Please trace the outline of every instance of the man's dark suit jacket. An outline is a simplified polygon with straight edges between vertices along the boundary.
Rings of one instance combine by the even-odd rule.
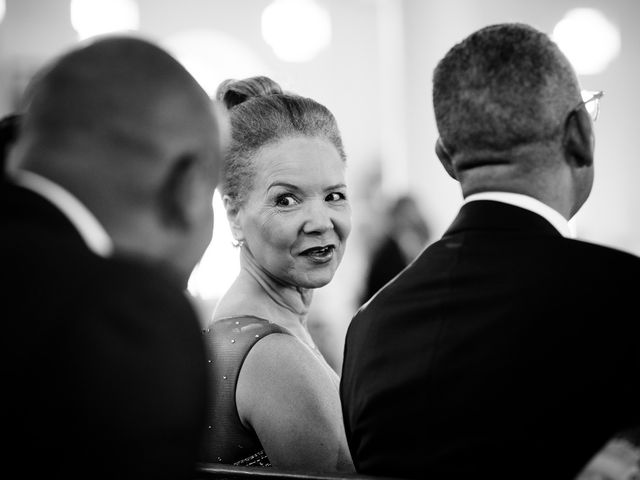
[[[433,479],[572,479],[617,430],[640,423],[640,330],[639,299],[640,259],[630,254],[561,236],[543,217],[523,209],[491,200],[466,203],[442,239],[428,247],[409,267],[356,314],[348,330],[341,382],[341,399],[349,444],[357,470],[366,474]]]
[[[191,477],[203,428],[205,397],[205,356],[197,317],[182,289],[163,271],[126,259],[104,259],[92,253],[67,218],[43,197],[22,188],[6,183],[1,194],[1,245],[3,326],[2,337],[2,402],[3,470],[41,478],[179,479]]]

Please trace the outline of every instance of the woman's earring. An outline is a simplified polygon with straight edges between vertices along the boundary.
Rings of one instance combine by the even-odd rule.
[[[245,242],[244,240],[235,240],[234,238],[233,245],[235,247],[242,248],[244,246]]]

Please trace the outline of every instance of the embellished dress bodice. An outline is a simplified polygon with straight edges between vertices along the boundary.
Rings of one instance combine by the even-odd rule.
[[[290,334],[286,329],[268,321],[254,316],[239,316],[219,319],[203,332],[207,349],[207,362],[209,397],[207,408],[206,424],[200,457],[200,461],[205,462],[249,466],[271,466],[257,435],[242,424],[237,410],[236,399],[236,388],[239,374],[244,361],[251,348],[264,337],[273,333]]]

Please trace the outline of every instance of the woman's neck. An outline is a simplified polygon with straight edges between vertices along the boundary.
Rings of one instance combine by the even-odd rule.
[[[214,315],[214,320],[225,317],[243,315],[253,315],[269,320],[293,331],[303,327],[306,332],[306,323],[313,291],[285,284],[267,273],[257,262],[247,247],[242,247],[240,254],[240,263],[241,269],[239,275],[223,298],[221,299]]]

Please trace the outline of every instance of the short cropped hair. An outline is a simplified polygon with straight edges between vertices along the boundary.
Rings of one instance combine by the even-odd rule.
[[[507,152],[522,145],[548,141],[561,132],[567,115],[580,99],[579,85],[573,68],[555,43],[545,34],[527,25],[516,23],[507,23],[489,26],[479,30],[451,48],[435,69],[433,79],[433,104],[440,137],[450,154],[458,152]]]

